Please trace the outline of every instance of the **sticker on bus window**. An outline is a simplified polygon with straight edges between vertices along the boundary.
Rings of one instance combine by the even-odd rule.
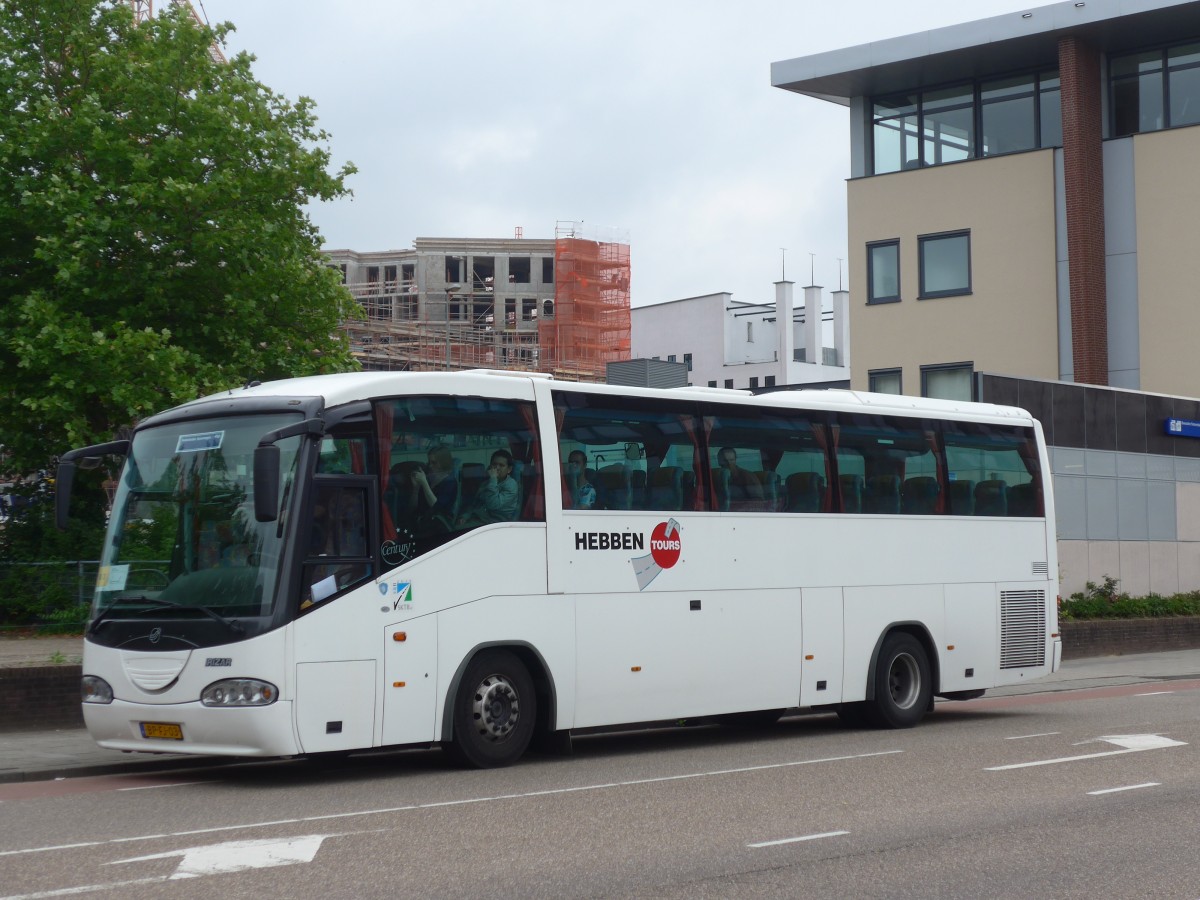
[[[106,567],[100,567],[97,579],[97,590],[120,591],[125,589],[130,566],[126,564],[119,564]]]
[[[223,443],[224,431],[215,431],[206,433],[188,434],[179,436],[175,453],[181,453],[196,452],[220,449]]]

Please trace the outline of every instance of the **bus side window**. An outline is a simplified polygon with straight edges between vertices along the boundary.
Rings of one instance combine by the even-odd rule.
[[[1032,429],[1027,428],[964,422],[947,422],[942,425],[947,470],[950,487],[950,513],[960,515],[1018,517],[1039,517],[1044,515],[1044,484]]]

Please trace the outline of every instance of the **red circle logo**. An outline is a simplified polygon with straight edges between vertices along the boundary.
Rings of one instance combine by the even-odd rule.
[[[681,543],[678,528],[664,522],[657,525],[652,532],[650,546],[651,554],[656,564],[663,569],[669,569],[677,563],[681,552]]]

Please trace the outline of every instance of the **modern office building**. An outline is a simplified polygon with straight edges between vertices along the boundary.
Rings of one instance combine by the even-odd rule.
[[[953,398],[970,396],[975,371],[1130,388],[1170,394],[1195,394],[1200,383],[1200,359],[1192,350],[1192,336],[1200,330],[1200,305],[1191,301],[1200,280],[1200,233],[1191,220],[1200,198],[1195,166],[1200,153],[1200,36],[1200,2],[1172,0],[1090,0],[1068,2],[772,64],[772,83],[785,90],[850,107],[849,251],[851,262],[850,324],[855,344],[853,386]]]
[[[1200,589],[1200,401],[1200,358],[1190,347],[1200,328],[1200,232],[1191,221],[1200,193],[1194,171],[1200,150],[1200,2],[1172,0],[1075,0],[773,64],[773,85],[850,109],[848,208],[854,388],[1014,404],[1027,408],[1041,420],[1051,446],[1062,587],[1066,594],[1109,575],[1133,593]]]
[[[804,287],[804,306],[795,307],[792,281],[776,282],[774,303],[752,303],[734,300],[729,292],[721,292],[634,308],[632,312],[632,349],[633,357],[685,363],[689,385],[768,391],[801,386],[849,387],[849,352],[847,328],[847,291],[832,291],[830,309],[824,309],[821,287]],[[778,328],[780,319],[791,322],[791,328]]]
[[[555,239],[507,239],[417,238],[411,249],[383,251],[326,250],[325,255],[361,306],[361,317],[345,324],[354,355],[366,369],[429,371],[480,367],[548,372],[567,380],[604,381],[606,363],[630,357],[630,263],[628,242],[619,238],[586,236],[572,223],[558,223]]]

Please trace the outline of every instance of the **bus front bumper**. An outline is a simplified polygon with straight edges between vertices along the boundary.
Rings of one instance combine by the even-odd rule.
[[[83,703],[84,722],[91,737],[102,747],[125,751],[202,755],[253,757],[257,758],[298,755],[301,751],[294,735],[291,702],[278,701],[268,706],[237,708],[211,708],[195,703],[163,705],[148,705],[115,700],[108,704]]]

